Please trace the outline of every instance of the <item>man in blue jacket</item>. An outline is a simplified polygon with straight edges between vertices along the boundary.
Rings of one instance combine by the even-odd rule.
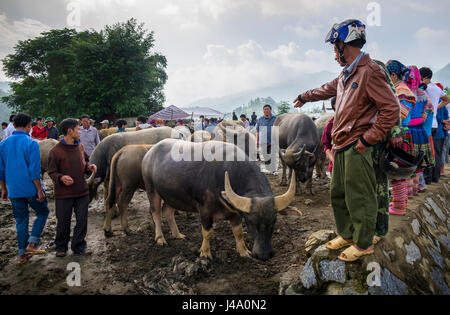
[[[257,132],[257,145],[260,150],[262,156],[264,160],[264,166],[261,171],[267,174],[278,175],[277,168],[278,170],[278,165],[276,162],[276,157],[274,152],[272,152],[272,128],[274,123],[276,119],[276,116],[272,115],[272,107],[267,104],[263,107],[264,114],[258,121],[256,126]],[[274,157],[274,161],[272,161],[272,157]]]
[[[10,198],[16,223],[18,246],[19,264],[25,263],[31,256],[39,254],[45,254],[45,250],[39,249],[40,238],[46,223],[49,212],[45,195],[41,182],[40,165],[40,153],[38,143],[30,137],[29,132],[31,128],[31,117],[24,114],[18,114],[14,119],[14,126],[16,130],[10,137],[0,143],[0,183],[2,200],[6,201]],[[29,204],[36,213],[37,217],[34,222],[30,236],[28,227],[29,221]]]

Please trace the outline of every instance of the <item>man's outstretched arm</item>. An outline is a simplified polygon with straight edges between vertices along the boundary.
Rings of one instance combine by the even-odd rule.
[[[310,90],[306,92],[299,95],[294,101],[294,107],[298,108],[303,106],[306,102],[314,102],[323,100],[327,100],[337,95],[337,86],[339,78],[338,76],[334,80],[323,85],[319,88]]]

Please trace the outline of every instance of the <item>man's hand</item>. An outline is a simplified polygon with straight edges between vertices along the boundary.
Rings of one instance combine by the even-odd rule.
[[[294,107],[296,108],[300,108],[305,104],[301,102],[300,102],[298,98],[298,97],[292,102],[294,103]]]
[[[361,141],[362,140],[358,140],[358,141],[355,148],[358,153],[363,154],[366,152],[367,148]]]
[[[37,200],[39,203],[43,203],[45,200],[45,195],[42,189],[37,191],[39,192],[38,193]]]
[[[7,188],[3,188],[1,193],[1,197],[3,201],[7,201],[9,200],[8,197],[8,192]]]
[[[65,186],[69,186],[73,185],[74,181],[73,180],[70,176],[66,175],[64,176],[62,176],[60,180],[62,181]]]
[[[334,164],[334,150],[327,150],[326,153],[326,155],[330,161]]]
[[[449,131],[450,129],[450,120],[447,120],[443,121],[444,126],[444,130],[445,130]]]
[[[402,147],[403,139],[401,138],[391,138],[390,141],[390,145],[394,148],[400,148]]]
[[[94,173],[97,173],[97,168],[95,164],[91,164],[88,166],[88,170]]]

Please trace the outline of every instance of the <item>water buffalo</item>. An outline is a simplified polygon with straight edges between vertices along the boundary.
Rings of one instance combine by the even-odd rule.
[[[127,145],[121,149],[113,156],[110,169],[108,193],[105,202],[106,212],[104,224],[104,228],[105,236],[109,237],[113,235],[111,225],[111,221],[113,214],[112,208],[117,203],[121,220],[122,228],[126,234],[129,234],[127,215],[127,211],[128,205],[132,198],[135,192],[138,188],[145,189],[142,178],[141,165],[143,158],[152,145]]]
[[[116,133],[118,129],[117,127],[113,127],[115,128],[103,129],[98,131],[100,140],[102,141],[103,140],[107,137],[111,135]],[[130,132],[135,131],[137,130],[134,128],[125,128],[126,132]]]
[[[190,128],[184,125],[182,126],[176,126],[173,128],[173,132],[178,134],[177,135],[176,138],[184,140],[189,141],[192,133],[191,132]]]
[[[110,136],[101,141],[90,156],[90,163],[97,165],[97,172],[94,180],[90,182],[89,188],[91,200],[97,195],[97,190],[99,185],[104,181],[104,197],[106,201],[109,184],[109,178],[111,161],[115,153],[116,153],[122,148],[127,145],[146,144],[148,145],[157,143],[162,140],[173,136],[177,137],[178,133],[174,133],[171,127],[163,127],[159,128],[154,128],[131,132],[117,133]]]
[[[319,178],[325,178],[326,176],[326,170],[327,168],[325,164],[326,160],[326,155],[324,151],[324,147],[322,143],[320,142],[318,147],[319,155],[316,164],[316,173]],[[324,114],[316,120],[314,122],[316,125],[318,132],[320,138],[321,138],[324,131],[324,129],[333,116],[335,115],[326,113],[327,114]]]
[[[210,141],[211,139],[211,135],[208,131],[202,130],[201,131],[197,131],[192,134],[188,140],[188,141],[195,142],[203,142]]]
[[[298,181],[304,183],[308,180],[308,187],[312,195],[312,178],[314,166],[319,155],[318,149],[320,141],[316,126],[310,117],[304,114],[281,114],[275,121],[274,126],[279,126],[279,138],[280,156],[283,168],[282,180],[281,185],[286,186],[286,166],[290,167],[291,175],[294,169]]]
[[[254,241],[252,256],[261,260],[266,260],[273,256],[272,243],[272,236],[277,213],[298,215],[298,211],[288,207],[295,195],[295,180],[293,179],[287,192],[280,196],[274,197],[268,180],[261,172],[255,162],[250,161],[243,151],[232,144],[215,141],[196,143],[166,139],[154,146],[145,156],[142,163],[142,173],[147,193],[150,203],[150,208],[155,224],[155,239],[158,245],[166,244],[161,228],[161,200],[165,203],[165,214],[174,237],[181,237],[174,218],[174,209],[200,213],[203,241],[200,250],[200,257],[211,258],[210,243],[213,233],[213,219],[229,219],[236,242],[237,252],[244,257],[249,257],[250,253],[245,244],[242,223],[242,217]],[[215,153],[215,158],[208,157],[204,154],[199,159],[180,159],[179,154],[190,154],[197,157],[194,152],[203,152]],[[230,154],[231,158],[225,159],[226,154]]]
[[[40,152],[41,172],[42,179],[43,177],[48,168],[48,157],[49,153],[53,147],[57,144],[58,144],[58,141],[54,139],[45,139],[47,140],[38,141]]]
[[[214,129],[213,134],[214,135],[213,139],[216,140],[220,141],[224,141],[225,134],[227,129],[229,130],[233,130],[238,131],[242,129],[246,130],[245,129],[245,125],[241,120],[237,121],[231,120],[224,120],[218,124]]]
[[[214,132],[214,140],[226,142],[238,145],[240,149],[244,150],[245,154],[249,156],[251,160],[256,160],[257,144],[256,138],[255,134],[250,132],[244,128],[244,123],[240,120],[238,121],[223,121],[215,127]]]

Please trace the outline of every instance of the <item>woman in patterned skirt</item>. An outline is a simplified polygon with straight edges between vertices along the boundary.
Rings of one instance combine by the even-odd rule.
[[[425,93],[424,88],[421,84],[420,71],[414,66],[410,66],[405,81],[408,86],[415,95],[417,100],[414,108],[411,112],[411,119],[408,126],[410,130],[414,145],[414,151],[418,153],[419,149],[425,153],[425,161],[428,167],[434,165],[434,160],[433,153],[426,130],[424,128],[424,124],[427,120],[428,116],[432,111],[430,113],[431,104],[426,93]],[[413,177],[413,183],[412,190],[409,191],[409,195],[416,195],[419,189],[419,184],[420,176],[423,176],[423,168],[420,168]]]
[[[414,156],[414,147],[412,137],[408,127],[411,118],[410,114],[416,103],[416,96],[402,79],[407,75],[408,69],[403,64],[396,60],[390,60],[386,65],[397,94],[401,108],[401,120],[403,131],[403,139],[404,141],[402,149]],[[407,209],[408,193],[408,180],[391,180],[392,192],[392,202],[389,208],[389,213],[393,215],[404,215]]]

